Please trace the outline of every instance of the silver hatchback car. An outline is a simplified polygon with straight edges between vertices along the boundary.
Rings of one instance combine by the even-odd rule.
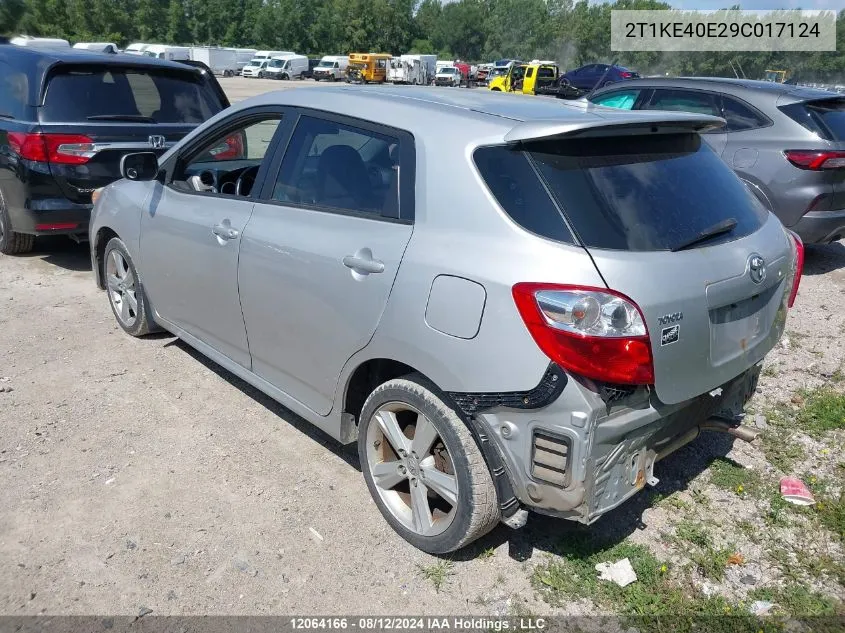
[[[716,117],[664,112],[634,112],[478,91],[445,92],[430,88],[342,87],[270,93],[238,104],[205,123],[161,158],[145,152],[123,157],[123,179],[99,192],[89,231],[94,270],[121,327],[133,336],[164,328],[343,443],[357,442],[365,482],[385,519],[405,540],[430,553],[459,549],[502,522],[517,528],[530,510],[589,524],[655,480],[654,463],[710,428],[748,437],[740,423],[743,405],[754,391],[762,359],[779,338],[800,279],[804,247],[758,201],[697,134],[723,122]]]

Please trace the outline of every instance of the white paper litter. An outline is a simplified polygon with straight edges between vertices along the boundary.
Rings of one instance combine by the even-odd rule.
[[[750,610],[753,615],[760,616],[768,614],[775,605],[769,601],[756,601],[752,603]]]
[[[613,563],[600,563],[595,565],[595,569],[600,573],[599,579],[614,582],[622,588],[636,581],[637,577],[627,557]]]

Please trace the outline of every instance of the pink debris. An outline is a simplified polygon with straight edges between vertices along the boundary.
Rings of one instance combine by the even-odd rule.
[[[782,497],[787,501],[796,505],[807,506],[815,504],[815,500],[812,493],[800,479],[793,477],[783,477],[780,481],[780,489]]]

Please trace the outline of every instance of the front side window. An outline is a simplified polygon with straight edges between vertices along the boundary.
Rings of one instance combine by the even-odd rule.
[[[632,110],[640,92],[639,90],[622,90],[600,95],[592,99],[592,102],[598,105],[627,110]]]
[[[342,210],[372,216],[399,217],[399,138],[326,120],[302,116],[288,146],[272,195],[274,200],[285,203]]]
[[[252,195],[252,188],[259,169],[264,160],[269,158],[267,154],[281,119],[277,113],[250,120],[246,123],[215,134],[183,161],[179,161],[172,183],[176,188],[198,193],[233,195],[248,197]]]

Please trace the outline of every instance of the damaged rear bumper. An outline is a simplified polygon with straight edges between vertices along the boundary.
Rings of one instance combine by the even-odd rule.
[[[649,484],[655,484],[654,464],[696,438],[704,429],[728,432],[749,441],[754,435],[739,425],[744,405],[755,391],[761,365],[755,365],[741,375],[709,393],[676,405],[665,405],[647,388],[615,388],[569,379],[564,389],[553,402],[538,409],[495,408],[475,413],[473,421],[489,439],[488,451],[495,449],[506,473],[514,498],[524,507],[541,513],[589,524],[626,501]]]

